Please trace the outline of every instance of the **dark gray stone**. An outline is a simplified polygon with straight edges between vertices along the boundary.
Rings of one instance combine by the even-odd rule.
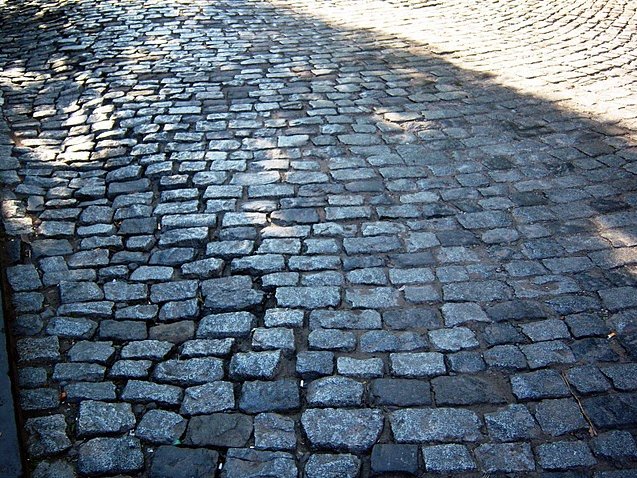
[[[181,438],[186,429],[187,421],[181,416],[173,412],[162,410],[149,410],[144,415],[137,426],[134,434],[143,441],[155,444],[173,444]]]
[[[27,419],[25,423],[25,429],[28,435],[27,444],[29,454],[35,457],[39,457],[57,454],[69,449],[72,445],[66,433],[66,421],[62,414]]]
[[[247,337],[256,325],[256,317],[252,314],[248,312],[230,312],[232,313],[215,314],[204,317],[199,324],[197,335],[198,338],[217,338],[240,337]]]
[[[185,360],[169,360],[158,364],[155,369],[153,375],[154,380],[161,383],[167,383],[188,386],[202,384],[221,379],[224,377],[223,360],[216,358],[194,358]]]
[[[425,352],[423,353],[394,353],[390,354],[390,366],[392,375],[400,377],[411,378],[415,378],[432,377],[446,373],[446,368],[443,355],[436,352]]]
[[[232,414],[228,413],[217,413],[215,414],[192,417],[189,422],[184,443],[193,446],[241,447],[246,446],[253,432],[253,420],[251,416],[236,413]]]
[[[370,399],[373,404],[378,405],[405,407],[411,406],[428,405],[432,405],[430,383],[426,381],[403,379],[394,379],[384,378],[371,381],[370,389]]]
[[[85,437],[115,434],[120,434],[131,430],[135,425],[136,421],[130,404],[124,403],[109,403],[97,401],[85,401],[80,404],[79,417],[77,423],[77,432],[79,437]]]
[[[586,443],[579,441],[562,441],[558,442],[548,443],[539,445],[536,449],[539,465],[546,470],[562,470],[574,468],[595,466],[597,462],[591,453]]]
[[[122,399],[134,403],[144,403],[155,402],[166,405],[180,405],[183,393],[181,388],[174,386],[134,380],[129,380],[122,393]]]
[[[79,449],[78,465],[78,471],[83,474],[91,476],[101,476],[122,473],[132,473],[140,471],[144,465],[144,459],[139,440],[135,438],[125,436],[120,438],[95,438],[88,441],[81,445]]]
[[[149,475],[150,478],[173,478],[176,476],[181,476],[191,478],[206,478],[214,475],[216,471],[219,455],[216,451],[204,449],[195,449],[181,448],[173,446],[160,446],[153,454]]]
[[[294,455],[279,451],[266,451],[241,448],[239,449],[230,449],[227,454],[225,465],[221,473],[221,478],[257,478],[266,477],[289,478],[297,478],[298,472],[295,462]]]
[[[325,409],[308,409],[302,414],[301,423],[310,443],[313,448],[350,451],[360,453],[368,451],[375,443],[383,430],[383,417],[381,411],[367,409],[351,410],[327,408]]]
[[[513,394],[520,400],[534,400],[546,398],[554,398],[565,397],[570,395],[568,388],[559,373],[554,370],[539,370],[539,371],[516,375],[510,378]]]
[[[619,393],[615,394],[610,394],[589,398],[582,400],[583,407],[595,426],[602,428],[615,428],[623,426],[634,426],[637,422],[637,393]]]
[[[544,400],[536,405],[535,417],[545,433],[556,436],[579,430],[586,429],[588,425],[580,411],[578,404],[574,400],[568,399],[556,399],[552,400]]]
[[[466,446],[458,444],[448,444],[444,445],[426,446],[422,448],[422,453],[427,471],[435,473],[450,473],[467,472],[475,470],[476,466]]]
[[[489,473],[506,472],[505,473],[535,471],[535,464],[530,445],[526,443],[503,443],[501,444],[483,444],[476,448],[475,453],[476,457],[480,463],[482,469]]]
[[[296,373],[303,378],[312,379],[322,376],[331,375],[334,369],[334,353],[326,351],[304,351],[298,353],[296,357]]]
[[[358,478],[361,465],[360,459],[354,455],[348,454],[312,454],[305,465],[305,474],[307,478]]]
[[[231,377],[237,379],[273,379],[276,375],[280,367],[282,358],[281,351],[275,351],[238,353],[234,354],[231,360],[229,371]]]
[[[286,379],[267,382],[268,381],[254,381],[244,382],[242,385],[239,407],[242,411],[249,413],[272,412],[284,412],[297,410],[300,406],[299,386],[296,380]]]
[[[533,417],[525,406],[520,404],[512,404],[493,413],[485,413],[484,417],[489,435],[493,440],[505,442],[528,439],[532,439],[538,436],[539,430]]]
[[[460,440],[467,441],[475,441],[481,438],[480,427],[481,425],[477,415],[472,411],[464,409],[439,408],[435,409],[426,408],[422,409],[403,409],[390,413],[390,422],[393,434],[397,443],[421,443],[433,441],[443,442]]]
[[[288,417],[272,413],[264,413],[256,416],[254,420],[254,432],[255,448],[259,449],[274,450],[285,450],[292,451],[296,449],[297,442],[296,437],[294,420]]]
[[[461,376],[446,376],[434,378],[431,382],[433,389],[436,405],[473,405],[481,403],[490,403],[494,404],[507,402],[508,394],[507,385],[500,383],[495,377],[459,375]]]
[[[306,398],[309,406],[330,407],[337,407],[360,406],[362,402],[365,385],[357,381],[349,378],[336,376],[317,379],[311,382],[308,387]]]
[[[202,282],[201,291],[205,300],[204,305],[213,311],[218,312],[234,311],[248,309],[259,305],[263,301],[264,293],[254,289],[252,279],[248,276],[238,276],[234,276],[208,280]]]
[[[380,474],[387,473],[405,473],[415,475],[418,470],[418,445],[387,444],[378,444],[373,446],[371,457],[371,472]]]
[[[213,381],[199,386],[187,388],[185,393],[180,412],[186,415],[196,415],[217,412],[234,409],[235,405],[234,392],[232,384],[228,382],[218,381]]]

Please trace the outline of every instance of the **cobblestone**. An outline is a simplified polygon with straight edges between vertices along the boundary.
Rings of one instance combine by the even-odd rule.
[[[633,476],[635,467],[637,319],[636,129],[635,4],[626,0],[394,1],[306,0],[152,2],[8,0],[0,3],[0,194],[10,344],[15,345],[18,415],[24,417],[26,475],[89,476],[354,477],[413,475]],[[589,418],[598,436],[588,437]]]

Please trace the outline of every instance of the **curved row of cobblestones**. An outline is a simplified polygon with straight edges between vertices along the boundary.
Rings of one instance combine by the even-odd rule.
[[[637,300],[637,176],[635,140],[635,5],[628,1],[322,1],[30,1],[0,3],[0,84],[13,147],[0,150],[0,178],[8,280],[15,317],[11,321],[28,458],[34,477],[110,476],[332,477],[403,476],[485,476],[625,478],[637,474]]]

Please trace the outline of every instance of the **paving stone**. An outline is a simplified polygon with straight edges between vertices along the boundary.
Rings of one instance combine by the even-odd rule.
[[[556,399],[554,400],[544,400],[537,404],[535,411],[535,417],[544,432],[554,436],[558,436],[567,433],[579,430],[586,429],[588,426],[583,416],[580,411],[578,404],[573,400],[567,399]]]
[[[165,341],[153,340],[131,341],[121,349],[121,358],[126,359],[139,359],[162,360],[169,354],[174,347],[172,343]]]
[[[119,281],[114,281],[104,284],[104,294],[107,300],[124,302],[137,300],[146,299],[148,295],[147,286],[144,284],[132,284]]]
[[[618,390],[624,391],[637,390],[637,364],[631,363],[627,363],[625,364],[619,364],[606,366],[601,368],[601,372],[610,379],[614,387]]]
[[[495,377],[481,376],[473,376],[461,375],[459,376],[449,376],[437,377],[431,380],[436,404],[439,405],[473,405],[479,403],[506,403],[508,395],[505,385],[501,384]]]
[[[235,405],[234,390],[231,382],[217,381],[213,381],[199,386],[190,387],[185,390],[184,398],[181,406],[180,413],[187,415],[198,415],[234,409]]]
[[[366,379],[382,377],[383,376],[384,366],[383,360],[379,358],[361,359],[356,359],[349,357],[338,357],[337,362],[337,370],[339,374],[349,377]]]
[[[273,379],[276,375],[280,367],[282,358],[281,351],[275,351],[238,353],[233,355],[230,364],[229,373],[232,378],[237,379]]]
[[[205,299],[204,305],[212,310],[220,312],[242,310],[257,306],[263,301],[263,292],[259,291],[253,289],[252,279],[247,276],[233,276],[216,279],[212,279],[202,282],[201,291]]]
[[[266,310],[264,318],[265,327],[290,327],[295,328],[303,326],[304,314],[302,310],[277,308],[276,308]]]
[[[149,333],[149,339],[152,340],[167,341],[175,344],[179,344],[193,338],[195,334],[195,326],[193,321],[181,321],[169,324],[161,324],[150,328]]]
[[[300,406],[299,388],[298,384],[295,380],[287,379],[272,381],[249,381],[243,382],[241,389],[241,395],[239,403],[239,409],[248,413],[275,412],[284,412],[297,410]]]
[[[394,353],[390,354],[390,368],[393,375],[398,377],[413,378],[422,378],[445,374],[446,370],[443,354],[435,352],[426,352],[422,353]]]
[[[332,375],[334,368],[334,353],[326,351],[302,351],[297,354],[296,359],[296,373],[305,379],[312,379],[327,375]]]
[[[383,312],[383,324],[390,329],[399,330],[412,330],[417,328],[432,329],[441,328],[442,322],[435,311],[430,308],[402,309]]]
[[[559,339],[566,339],[570,338],[569,332],[564,322],[556,319],[549,319],[521,325],[522,330],[525,335],[535,342]]]
[[[481,322],[490,322],[490,320],[480,306],[474,303],[445,303],[442,308],[442,312],[446,326],[451,327],[465,323],[474,321]]]
[[[215,314],[204,317],[199,324],[197,331],[197,338],[220,338],[245,337],[249,335],[256,324],[256,317],[252,314],[248,312],[230,312],[232,313]]]
[[[32,390],[24,390],[20,392],[19,397],[20,408],[27,411],[38,411],[56,409],[60,403],[59,393],[55,389],[45,388],[37,388]]]
[[[506,407],[491,413],[486,413],[484,417],[489,435],[493,440],[505,442],[519,440],[532,439],[538,436],[539,432],[537,424],[528,410],[524,405],[518,404],[511,404]]]
[[[323,328],[350,329],[377,329],[381,328],[381,317],[379,313],[373,310],[351,311],[314,310],[310,314],[310,329]]]
[[[214,413],[216,414],[205,415],[192,417],[189,422],[184,442],[186,445],[197,446],[240,447],[246,446],[253,432],[253,420],[250,416],[236,413],[232,414],[228,413]]]
[[[88,441],[80,446],[78,460],[78,471],[83,474],[90,475],[100,475],[137,472],[143,468],[144,463],[144,459],[139,441],[135,438],[129,437],[123,437],[119,438],[95,438]]]
[[[298,476],[298,471],[295,462],[294,455],[279,451],[266,451],[241,448],[229,450],[226,459],[225,465],[220,477],[224,478],[256,478],[266,476],[274,476],[282,478],[294,478]]]
[[[607,458],[613,461],[621,462],[622,459],[634,458],[637,454],[637,447],[634,438],[629,432],[625,431],[613,430],[599,435],[591,439],[590,445],[595,455],[601,457]]]
[[[105,372],[105,367],[97,364],[89,363],[59,363],[55,365],[52,377],[53,380],[59,382],[66,382],[81,381],[98,382],[104,378]]]
[[[337,306],[340,302],[340,291],[338,287],[327,287],[279,287],[276,292],[277,304],[281,307],[296,307],[312,309],[323,307]]]
[[[308,335],[309,349],[343,351],[345,352],[352,351],[356,348],[356,336],[351,332],[344,332],[337,330],[314,330]]]
[[[475,451],[476,457],[480,463],[482,468],[488,473],[505,472],[522,472],[535,470],[535,464],[530,445],[526,443],[504,443],[500,444],[484,444],[477,447]]]
[[[528,345],[522,345],[520,348],[526,357],[529,367],[533,369],[547,366],[553,364],[567,364],[574,363],[576,359],[568,345],[560,341],[550,341],[548,342],[540,342]]]
[[[572,368],[566,372],[566,376],[569,382],[579,394],[587,394],[606,391],[610,389],[611,385],[607,379],[596,366],[588,365],[587,366],[575,367]]]
[[[484,359],[489,366],[495,368],[513,370],[518,370],[527,368],[527,359],[517,346],[511,345],[497,345],[484,352]]]
[[[301,422],[304,430],[312,447],[322,449],[351,451],[360,453],[369,450],[375,443],[383,429],[383,420],[382,413],[378,410],[370,410],[366,409],[354,410],[327,408],[323,409],[308,409],[302,413]]]
[[[73,467],[70,463],[60,460],[52,462],[43,461],[38,464],[32,474],[33,478],[75,478],[76,474]]]
[[[328,407],[336,407],[361,406],[365,387],[362,383],[347,377],[334,376],[321,378],[314,380],[308,385],[306,399],[309,406]]]
[[[594,466],[597,462],[591,453],[586,443],[579,441],[562,441],[539,445],[536,449],[539,465],[546,470],[562,470],[580,467],[589,467]]]
[[[415,475],[418,470],[418,445],[378,444],[373,446],[371,457],[371,466],[372,472],[380,474],[384,473],[399,472]]]
[[[74,344],[67,353],[70,360],[74,362],[88,362],[92,361],[97,363],[104,364],[108,362],[115,352],[111,342],[97,342],[81,341]]]
[[[430,382],[423,380],[395,379],[384,378],[372,380],[369,390],[370,400],[374,405],[381,405],[405,407],[411,406],[428,405],[432,405]]]
[[[6,268],[7,279],[12,289],[16,292],[37,290],[43,286],[39,275],[35,267],[31,264],[22,264]]]
[[[185,360],[169,360],[159,363],[156,367],[153,373],[153,380],[162,383],[166,383],[187,386],[196,385],[218,380],[224,377],[223,360],[216,358],[194,358]]]
[[[162,410],[149,410],[144,415],[139,422],[135,430],[135,435],[143,441],[155,444],[165,444],[170,445],[176,443],[182,436],[186,429],[187,421],[181,416],[173,412]]]
[[[348,454],[312,454],[305,465],[305,473],[308,478],[354,478],[358,477],[361,466],[361,462],[359,458],[354,455]]]
[[[236,339],[226,338],[228,339],[198,339],[186,341],[180,348],[180,353],[183,358],[191,358],[213,356],[225,357],[229,355]]]
[[[582,400],[583,407],[588,416],[596,427],[605,428],[634,425],[637,420],[636,416],[637,408],[637,394],[633,393],[618,393],[610,395],[593,397]]]
[[[603,319],[592,314],[576,314],[567,317],[566,321],[572,335],[576,338],[580,338],[592,336],[607,336],[610,332],[610,330]]]
[[[72,444],[67,435],[66,430],[66,422],[63,415],[58,414],[47,416],[26,419],[25,428],[28,436],[27,443],[28,453],[35,457],[39,457],[58,454],[70,448]]]
[[[469,472],[475,470],[476,465],[466,446],[458,444],[448,444],[442,445],[426,446],[422,448],[422,453],[427,471],[435,473],[446,473]]]
[[[215,473],[219,459],[219,455],[216,451],[204,449],[191,449],[172,446],[161,446],[154,452],[150,469],[149,476],[152,478],[169,478],[180,475],[196,478],[202,478],[213,475]]]
[[[553,370],[540,370],[538,371],[515,375],[510,378],[513,394],[520,400],[536,400],[546,398],[554,398],[565,397],[570,395],[568,388],[559,373]]]
[[[96,383],[84,382],[79,382],[77,383],[68,384],[64,387],[64,391],[66,394],[66,401],[70,403],[77,403],[85,400],[108,401],[114,401],[116,397],[116,388],[113,382],[100,382]]]
[[[438,408],[434,409],[428,408],[421,409],[401,409],[390,414],[390,423],[395,440],[399,443],[421,443],[433,441],[440,442],[457,441],[476,441],[481,437],[480,428],[481,424],[478,417],[474,412],[464,409]]]
[[[376,309],[397,306],[399,302],[400,295],[398,289],[378,287],[379,288],[359,289],[350,289],[346,290],[346,299],[354,308]]]
[[[120,434],[131,430],[135,425],[136,421],[130,405],[126,403],[110,403],[95,401],[85,401],[80,404],[79,417],[77,423],[77,432],[79,437],[85,437],[114,434]]]
[[[478,348],[479,344],[475,335],[470,329],[462,327],[456,327],[451,329],[439,329],[430,331],[428,335],[431,342],[435,347],[443,351],[458,351],[464,349]]]
[[[499,281],[485,280],[486,281],[462,282],[447,284],[443,286],[443,294],[446,301],[477,302],[485,302],[511,299],[512,295],[511,291],[507,285]]]
[[[97,323],[91,320],[87,319],[72,317],[54,317],[49,323],[46,329],[47,333],[51,335],[55,335],[59,337],[63,337],[90,339],[94,334],[97,329]]]
[[[183,393],[181,388],[175,386],[135,380],[129,380],[124,389],[121,396],[122,399],[134,403],[144,403],[155,402],[167,405],[180,405]]]
[[[59,339],[55,336],[50,337],[36,338],[23,338],[18,340],[16,345],[18,356],[18,360],[21,362],[37,362],[41,361],[46,362],[55,361],[60,358],[59,345]]]
[[[293,419],[280,415],[272,413],[264,413],[257,415],[254,419],[254,432],[255,448],[269,450],[287,450],[291,451],[296,449],[296,444],[295,423]]]
[[[383,331],[372,331],[364,333],[360,338],[361,350],[368,353],[399,351],[408,351],[421,349],[425,347],[426,343],[421,335],[411,332],[394,332],[382,330]]]
[[[146,339],[148,335],[146,324],[140,322],[120,320],[116,321],[110,320],[102,320],[100,323],[98,333],[99,338],[106,340],[123,341],[141,341]]]

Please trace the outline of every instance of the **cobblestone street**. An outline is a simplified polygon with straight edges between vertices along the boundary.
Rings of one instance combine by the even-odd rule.
[[[417,476],[595,478],[637,478],[637,2],[623,0],[0,0],[0,185],[10,330],[28,469],[34,478],[118,475],[157,478],[352,478]]]

